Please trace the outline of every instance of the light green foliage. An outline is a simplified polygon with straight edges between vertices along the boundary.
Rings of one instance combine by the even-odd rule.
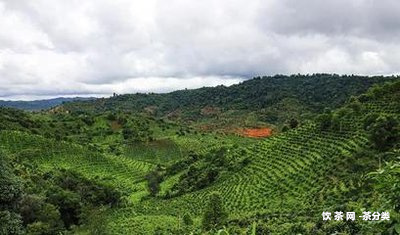
[[[218,233],[241,234],[364,234],[393,233],[399,229],[398,181],[399,147],[398,130],[400,90],[400,83],[376,87],[364,95],[353,98],[339,109],[326,111],[315,120],[309,120],[300,114],[303,108],[309,114],[326,106],[336,107],[351,95],[364,90],[355,87],[359,81],[349,83],[353,87],[334,86],[346,94],[324,88],[312,95],[302,90],[303,86],[314,86],[307,76],[287,86],[281,82],[292,78],[270,78],[270,85],[259,79],[236,86],[238,99],[229,94],[210,96],[212,89],[204,89],[193,92],[173,93],[167,103],[162,95],[138,95],[139,99],[134,101],[131,96],[118,96],[111,99],[92,101],[100,103],[97,111],[109,110],[115,104],[120,109],[104,113],[93,111],[92,103],[79,102],[70,106],[72,113],[47,113],[31,114],[10,110],[0,111],[0,118],[5,124],[0,126],[0,148],[5,157],[0,157],[0,198],[1,202],[0,233],[56,234],[68,231],[77,234],[201,234],[211,230]],[[240,120],[249,124],[257,122],[266,115],[278,122],[287,123],[286,131],[265,139],[249,139],[218,132],[202,132],[199,128],[215,120],[226,124],[233,120]],[[363,209],[379,211],[390,210],[392,221],[377,223],[321,222],[321,211],[355,211],[360,214]],[[191,125],[171,122],[176,107],[173,100],[182,98],[182,114],[175,117],[194,121]],[[159,165],[155,179],[154,197],[148,197],[146,176],[155,169]],[[207,108],[203,113],[199,112],[208,101],[201,99],[203,95],[211,100],[218,96],[220,109]],[[263,92],[279,85],[286,88],[287,94],[274,96]],[[147,110],[145,115],[128,111],[135,103]],[[246,86],[255,93],[242,94],[239,90]],[[287,91],[294,84],[299,85],[295,92]],[[124,128],[132,131],[128,136],[124,140]],[[219,87],[218,91],[229,93],[227,88]],[[351,79],[332,75],[332,79]],[[199,100],[193,107],[192,96]],[[286,98],[289,93],[295,94],[295,98]],[[171,120],[157,119],[169,115]],[[249,118],[241,120],[249,112]],[[166,106],[157,106],[159,101]]]

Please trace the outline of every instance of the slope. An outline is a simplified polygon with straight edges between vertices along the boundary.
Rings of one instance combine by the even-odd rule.
[[[352,224],[345,223],[320,224],[322,211],[349,210],[356,210],[358,214],[367,206],[367,210],[380,209],[390,210],[390,208],[382,208],[384,204],[380,202],[374,202],[372,198],[381,198],[380,191],[372,191],[375,185],[367,183],[372,180],[364,177],[370,172],[378,170],[379,159],[373,155],[360,157],[360,152],[370,148],[369,132],[363,128],[365,124],[365,118],[372,115],[391,116],[399,120],[400,108],[400,82],[397,83],[371,89],[368,93],[353,100],[342,108],[328,114],[332,119],[327,127],[323,121],[306,124],[299,128],[265,140],[257,144],[248,147],[244,146],[237,149],[231,149],[227,157],[232,160],[246,154],[250,159],[250,163],[238,172],[223,176],[210,186],[200,190],[170,199],[155,198],[146,201],[136,208],[135,214],[125,214],[124,218],[135,219],[139,210],[143,216],[171,216],[182,217],[185,212],[189,212],[196,217],[200,216],[204,210],[204,204],[211,192],[217,191],[221,194],[232,223],[238,222],[245,227],[251,225],[251,221],[262,221],[269,225],[269,231],[276,233],[289,233],[294,226],[300,233],[324,233],[328,231],[340,231],[344,232],[355,231],[380,231],[390,228],[397,220],[392,223],[376,225],[359,222]],[[399,140],[397,136],[392,154],[395,156],[385,158],[388,162],[399,157],[398,146]],[[117,229],[123,233],[130,232],[129,227],[121,228]],[[399,212],[391,211],[395,215]]]
[[[374,84],[396,80],[398,77],[384,77],[380,76],[372,77],[331,75],[327,74],[316,74],[314,75],[296,75],[288,76],[278,75],[271,77],[257,77],[229,87],[221,86],[188,90],[184,90],[163,94],[137,94],[121,95],[89,101],[68,103],[62,106],[62,110],[67,110],[73,112],[98,112],[123,110],[125,111],[142,112],[159,117],[167,117],[174,120],[193,121],[201,121],[203,125],[254,126],[264,123],[281,125],[293,118],[302,119],[311,117],[313,113],[319,113],[325,109],[331,109],[339,107],[351,96],[355,96],[364,92]]]
[[[95,99],[93,98],[86,98],[82,97],[68,98],[60,97],[58,98],[41,100],[25,101],[16,101],[0,100],[0,107],[6,107],[20,109],[30,111],[38,111],[51,108],[64,103],[65,102],[88,100]]]

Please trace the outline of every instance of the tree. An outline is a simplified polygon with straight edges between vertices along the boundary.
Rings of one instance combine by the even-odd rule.
[[[364,118],[363,123],[364,130],[369,130],[371,128],[372,124],[374,124],[376,120],[379,116],[379,114],[375,113],[369,113],[371,114],[367,114]]]
[[[22,194],[22,185],[20,181],[17,177],[13,172],[10,166],[6,160],[6,156],[0,155],[0,209],[8,209],[12,210],[15,209],[16,205],[20,198]]]
[[[123,137],[125,140],[129,140],[129,139],[133,138],[134,134],[132,130],[133,129],[131,129],[128,127],[124,127],[122,132],[123,136]]]
[[[57,186],[52,186],[47,193],[48,199],[51,204],[55,205],[59,208],[60,216],[64,223],[66,228],[70,228],[73,225],[79,224],[79,215],[81,211],[82,207],[81,197],[76,193],[69,190],[65,190]]]
[[[0,209],[0,234],[9,234],[11,235],[24,234],[24,233],[22,225],[21,216],[13,212],[7,211],[9,210],[1,211]]]
[[[183,224],[188,228],[190,228],[194,223],[192,219],[192,218],[189,213],[185,213],[183,217]]]
[[[148,190],[151,196],[156,196],[160,190],[160,183],[162,178],[160,173],[159,172],[159,166],[157,169],[150,172],[146,177]]]
[[[292,118],[289,123],[290,128],[293,129],[297,127],[298,127],[299,123],[298,120],[297,120],[293,118]]]
[[[204,214],[202,224],[204,229],[207,230],[216,229],[222,226],[226,221],[228,217],[228,215],[223,206],[222,200],[220,194],[216,192],[213,192],[210,196],[208,204]]]
[[[287,132],[289,129],[290,128],[286,125],[284,125],[281,130],[283,132]]]
[[[319,122],[320,129],[323,130],[327,130],[331,127],[332,121],[332,115],[327,113],[323,114],[322,114],[317,117],[317,121]]]
[[[132,142],[144,142],[148,141],[152,139],[152,132],[150,129],[149,124],[148,122],[144,122],[139,119],[131,119],[130,122],[124,125],[122,133],[124,139],[129,141]]]
[[[397,119],[391,115],[386,116],[381,116],[376,119],[374,124],[371,125],[369,138],[374,147],[380,150],[387,150],[395,144],[399,142],[400,138],[400,132],[399,123]]]
[[[27,195],[23,197],[20,203],[20,208],[19,210],[23,220],[23,224],[26,224],[28,228],[28,234],[56,234],[62,231],[64,226],[61,217],[60,213],[55,205],[45,202],[45,198],[35,195]]]

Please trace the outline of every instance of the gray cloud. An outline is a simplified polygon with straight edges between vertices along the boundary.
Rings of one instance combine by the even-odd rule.
[[[350,35],[378,39],[386,39],[393,40],[393,36],[399,35],[400,25],[400,16],[398,13],[400,9],[400,2],[396,0],[385,0],[381,1],[371,0],[354,0],[350,1],[344,0],[327,1],[311,0],[300,1],[292,0],[283,0],[278,3],[264,6],[260,8],[259,20],[265,29],[284,34],[294,34],[292,33],[305,34],[309,33],[324,34],[334,36],[345,36]]]
[[[159,0],[97,0],[77,1],[37,0],[33,1],[15,0],[0,0],[0,98],[95,94],[106,95],[115,91],[120,93],[156,91],[163,92],[178,89],[223,84],[228,85],[256,75],[326,72],[362,74],[399,74],[400,69],[400,2],[396,0],[306,0],[302,1],[290,0],[208,0],[198,1],[176,0],[163,1]]]

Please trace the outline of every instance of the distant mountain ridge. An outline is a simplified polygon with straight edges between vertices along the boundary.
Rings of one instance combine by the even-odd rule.
[[[94,97],[73,97],[69,98],[61,97],[57,97],[59,98],[47,99],[40,100],[26,101],[16,101],[0,100],[0,107],[6,107],[13,108],[30,111],[37,111],[45,109],[48,109],[57,106],[66,102],[79,101],[83,101],[95,99]]]

